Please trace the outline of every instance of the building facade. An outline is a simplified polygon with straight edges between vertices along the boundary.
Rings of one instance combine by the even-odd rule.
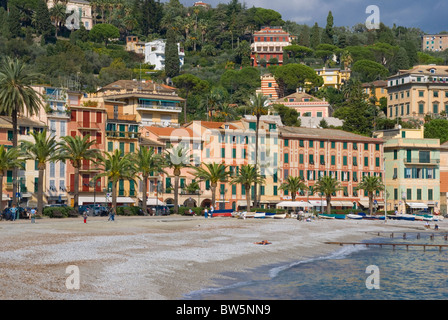
[[[291,39],[290,34],[282,29],[282,27],[264,27],[259,31],[254,32],[253,37],[253,41],[251,45],[251,56],[252,66],[256,67],[263,63],[263,60],[266,65],[274,64],[283,65],[283,48],[286,46],[291,45]]]
[[[403,213],[424,210],[432,212],[440,212],[440,144],[439,139],[424,139],[424,126],[419,129],[403,129],[399,128],[395,129],[375,132],[373,135],[384,140],[385,175],[384,182],[386,186],[387,198],[387,211],[397,211]]]
[[[434,35],[426,35],[422,36],[422,51],[431,51],[440,52],[446,50],[448,47],[448,34],[436,34]]]
[[[433,116],[438,116],[443,111],[448,112],[448,66],[420,65],[408,70],[401,70],[395,75],[388,78],[388,85],[387,89],[388,93],[388,104],[387,117],[391,119],[400,118],[404,120],[413,119],[423,121],[426,115]]]
[[[349,69],[331,68],[327,68],[323,67],[322,69],[315,69],[316,74],[322,77],[324,82],[322,87],[333,87],[339,89],[340,89],[343,84],[347,83],[350,78],[351,74],[351,70]]]
[[[144,50],[145,58],[145,63],[150,64],[155,66],[154,70],[165,70],[165,54],[166,40],[159,39],[151,42],[145,43],[145,52]],[[179,65],[181,68],[184,64],[185,54],[183,48],[180,47],[180,43],[178,43]]]
[[[295,93],[278,99],[273,101],[272,100],[272,104],[282,104],[288,107],[296,110],[300,116],[316,117],[320,118],[325,117],[331,117],[331,109],[330,104],[326,101],[313,96],[306,93],[298,89]]]

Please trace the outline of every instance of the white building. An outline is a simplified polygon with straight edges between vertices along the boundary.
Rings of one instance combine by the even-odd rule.
[[[166,44],[165,40],[159,39],[154,41],[146,43],[145,46],[145,63],[147,63],[155,66],[155,70],[163,70],[165,67],[165,48]],[[185,55],[184,50],[180,48],[180,44],[178,43],[178,47],[179,59],[180,67],[182,67],[184,63],[184,59]]]

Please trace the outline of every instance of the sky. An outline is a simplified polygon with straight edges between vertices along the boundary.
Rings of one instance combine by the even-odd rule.
[[[416,27],[421,29],[426,33],[438,33],[442,31],[448,31],[448,22],[447,18],[448,10],[448,1],[446,0],[371,0],[256,0],[238,0],[242,3],[245,3],[248,8],[252,6],[275,10],[281,14],[283,20],[290,20],[302,24],[307,24],[311,26],[316,22],[323,27],[326,25],[326,17],[331,10],[334,18],[334,26],[342,26],[351,27],[358,23],[365,23],[368,17],[372,15],[372,11],[366,12],[366,8],[371,5],[376,5],[379,10],[379,18],[381,22],[390,27],[392,27],[394,23],[398,26],[411,27]],[[231,0],[201,0],[215,8],[218,3],[229,3]],[[179,0],[184,6],[192,6],[194,2],[199,0]]]

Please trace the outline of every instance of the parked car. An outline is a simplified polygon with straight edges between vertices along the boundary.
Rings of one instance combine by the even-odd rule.
[[[107,208],[103,206],[98,206],[94,208],[94,215],[97,216],[106,216],[110,213],[109,212],[108,208]]]

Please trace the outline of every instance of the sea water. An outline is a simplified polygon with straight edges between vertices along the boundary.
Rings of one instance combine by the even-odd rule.
[[[291,300],[433,300],[448,299],[448,247],[443,247],[441,251],[438,247],[417,247],[385,246],[345,245],[341,247],[335,245],[335,251],[328,255],[303,261],[294,261],[280,265],[261,268],[253,271],[254,278],[247,274],[233,275],[236,280],[230,283],[222,283],[220,287],[208,288],[187,294],[184,299],[211,300],[268,300],[272,299]],[[434,233],[434,237],[431,237],[432,232],[416,233],[397,234],[392,238],[381,238],[371,239],[365,242],[385,243],[434,244],[448,245],[443,234]],[[266,276],[259,279],[262,272]]]

